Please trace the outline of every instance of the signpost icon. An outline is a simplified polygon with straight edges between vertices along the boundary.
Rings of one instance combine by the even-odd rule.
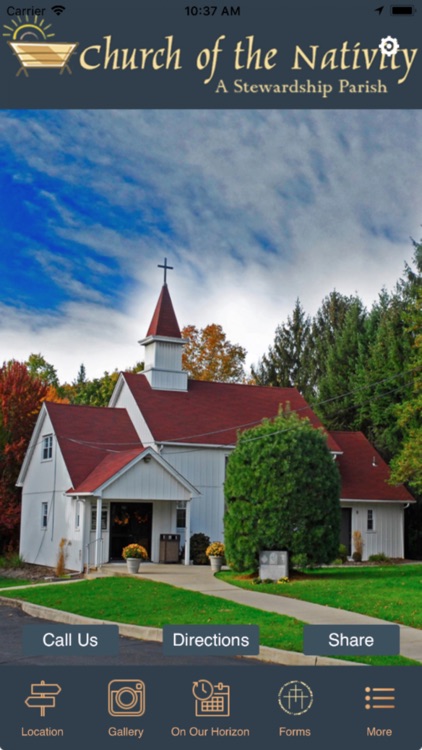
[[[57,684],[49,684],[42,680],[40,683],[31,684],[31,695],[26,698],[25,701],[26,706],[30,708],[39,708],[41,717],[45,717],[45,712],[47,708],[55,708],[56,704],[56,697],[61,691],[61,687]]]

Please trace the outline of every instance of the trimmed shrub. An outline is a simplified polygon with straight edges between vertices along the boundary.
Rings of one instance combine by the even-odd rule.
[[[339,470],[328,449],[326,434],[312,426],[308,420],[293,413],[287,413],[272,420],[266,420],[259,426],[241,433],[235,449],[228,459],[225,487],[227,510],[225,517],[225,534],[226,558],[232,568],[239,571],[258,570],[260,550],[287,550],[290,557],[300,555],[307,567],[322,564],[327,564],[337,557],[340,522],[340,483]]]
[[[300,570],[305,568],[308,566],[308,562],[307,555],[305,554],[297,554],[292,557],[290,561],[291,568],[295,570]]]
[[[195,565],[209,565],[209,560],[206,554],[206,551],[210,544],[210,537],[202,533],[194,533],[190,538],[190,557]]]
[[[391,562],[390,558],[383,553],[378,553],[370,556],[368,559],[369,562],[378,562],[391,563]]]
[[[345,545],[340,543],[338,552],[338,556],[344,564],[347,561],[348,555],[347,549]]]

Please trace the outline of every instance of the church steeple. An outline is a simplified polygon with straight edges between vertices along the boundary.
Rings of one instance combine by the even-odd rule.
[[[145,347],[145,368],[143,373],[147,378],[152,388],[162,390],[187,391],[187,373],[182,370],[182,348],[184,344],[166,282],[166,271],[172,267],[167,266],[167,259],[165,259],[164,267],[164,283],[145,339],[138,342]]]
[[[181,339],[181,334],[172,303],[168,289],[167,284],[164,284],[153,315],[147,334],[147,336],[161,336]]]

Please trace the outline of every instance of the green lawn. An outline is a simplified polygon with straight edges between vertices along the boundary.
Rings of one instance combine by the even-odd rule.
[[[422,565],[389,565],[382,567],[360,567],[326,568],[306,572],[306,576],[285,584],[276,583],[255,585],[248,579],[242,578],[237,574],[230,571],[223,571],[217,575],[226,582],[244,588],[285,596],[352,611],[417,628],[422,628]]]
[[[260,628],[260,641],[262,645],[294,651],[303,652],[303,623],[291,618],[263,611],[225,600],[150,581],[127,578],[104,578],[63,585],[52,585],[2,594],[89,617],[160,628],[167,624],[257,624]],[[403,657],[372,657],[367,659],[362,657],[353,660],[378,665],[408,665],[417,663]]]
[[[6,587],[17,586],[28,585],[34,582],[33,581],[20,579],[14,579],[10,578],[0,577],[0,589],[2,589]]]

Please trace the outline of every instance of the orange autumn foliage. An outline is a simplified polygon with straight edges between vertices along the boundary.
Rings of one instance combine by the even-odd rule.
[[[232,344],[227,338],[220,324],[210,324],[199,330],[193,325],[188,325],[183,328],[181,333],[186,342],[182,357],[183,369],[188,372],[189,377],[197,380],[223,382],[242,382],[245,376],[244,365],[247,351],[238,344]]]

